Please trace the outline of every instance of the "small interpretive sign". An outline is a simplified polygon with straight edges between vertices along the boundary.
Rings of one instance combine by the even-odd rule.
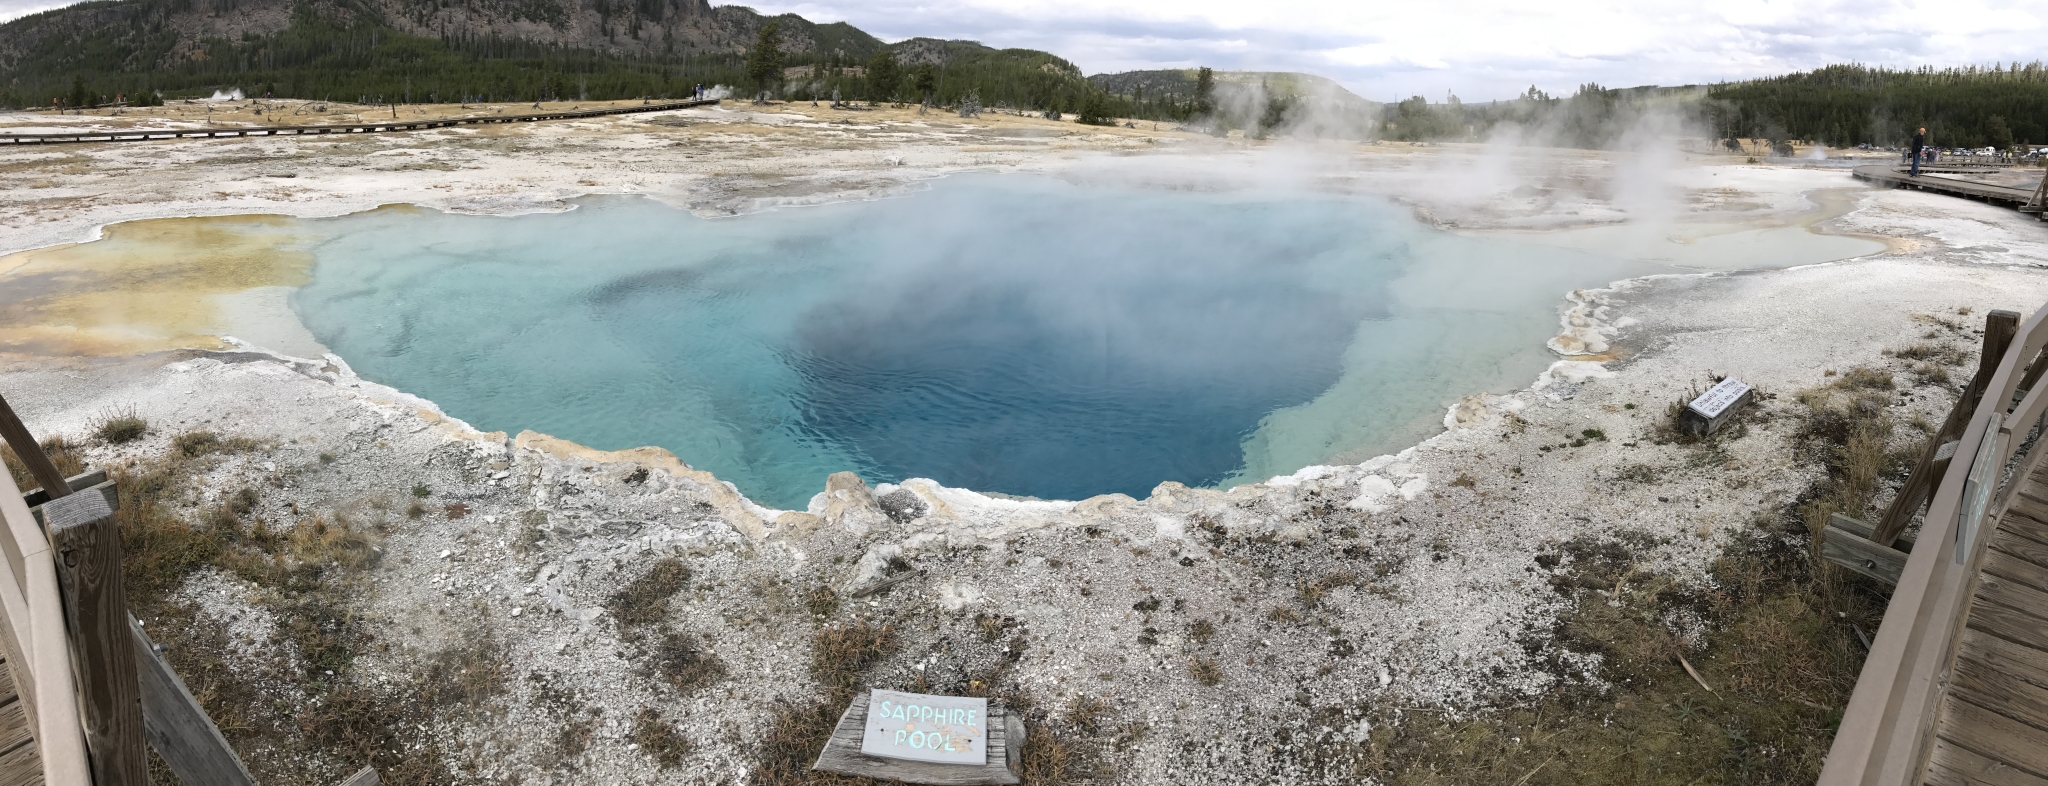
[[[871,691],[862,738],[861,753],[880,757],[947,764],[983,765],[987,763],[988,715],[987,699],[928,695],[876,689]]]
[[[1730,377],[1725,378],[1691,401],[1680,414],[1680,424],[1683,430],[1694,435],[1707,435],[1716,431],[1732,419],[1737,411],[1755,396],[1752,386]]]
[[[1689,406],[1703,416],[1710,419],[1718,417],[1731,406],[1752,390],[1750,385],[1730,377],[1722,380],[1693,401]]]

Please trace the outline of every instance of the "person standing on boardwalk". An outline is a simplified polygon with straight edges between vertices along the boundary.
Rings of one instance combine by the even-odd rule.
[[[1912,138],[1911,145],[1911,176],[1918,177],[1925,143],[1926,128],[1920,127]]]

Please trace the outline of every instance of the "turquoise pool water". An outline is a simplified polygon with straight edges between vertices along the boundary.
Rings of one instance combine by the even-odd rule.
[[[1431,433],[1459,395],[1525,386],[1551,359],[1545,351],[1564,292],[1660,269],[1599,254],[1437,233],[1382,202],[1297,193],[1203,193],[1071,185],[1043,177],[952,177],[905,197],[706,220],[644,198],[591,198],[566,213],[497,218],[390,209],[313,222],[315,270],[293,302],[307,328],[366,377],[426,397],[484,430],[532,429],[605,449],[659,444],[767,505],[800,509],[832,471],[853,470],[873,484],[926,476],[950,486],[1066,500],[1117,491],[1143,497],[1161,480],[1224,486],[1399,448]]]

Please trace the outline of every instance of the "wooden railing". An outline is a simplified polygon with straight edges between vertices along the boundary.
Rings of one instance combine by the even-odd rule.
[[[2021,324],[1969,418],[1933,496],[1919,535],[1903,569],[1836,735],[1819,782],[1823,786],[1917,786],[1931,750],[1950,671],[1989,539],[1982,531],[1987,522],[1998,521],[2022,477],[2005,478],[2007,468],[2048,409],[2048,385],[2033,384],[2041,374],[2028,372],[2048,345],[2048,306]],[[2014,406],[2013,397],[2025,386],[2025,397]]]
[[[0,471],[0,522],[6,529],[0,536],[0,611],[4,611],[6,624],[0,636],[42,765],[44,784],[91,783],[79,716],[69,649],[50,546],[9,473]]]
[[[105,471],[64,478],[4,400],[0,397],[0,435],[42,486],[24,496],[8,473],[0,471],[0,555],[0,610],[6,613],[0,637],[39,754],[42,782],[51,786],[139,786],[150,782],[147,754],[151,749],[186,786],[254,786],[255,781],[224,737],[127,609],[119,529],[114,517],[121,503]],[[376,771],[366,767],[345,781],[344,786],[375,786]],[[4,782],[31,782],[26,773],[0,772]]]

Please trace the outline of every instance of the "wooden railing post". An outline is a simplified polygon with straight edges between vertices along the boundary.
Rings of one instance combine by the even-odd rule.
[[[1930,497],[1948,465],[1950,458],[1937,458],[1937,451],[1946,442],[1958,439],[1976,411],[1989,383],[1999,367],[2017,331],[2020,314],[2006,310],[1996,310],[1987,314],[1979,369],[1954,406],[1942,427],[1930,439],[1927,449],[1876,526],[1871,541],[1880,546],[1890,547]],[[2010,402],[1996,402],[2002,410]]]
[[[144,726],[151,746],[186,786],[255,786],[255,781],[216,726],[171,667],[160,657],[138,621],[130,618],[128,626],[134,641],[141,687]]]
[[[53,499],[68,495],[71,491],[63,475],[38,445],[31,434],[6,402],[4,397],[0,397],[0,436],[13,450],[17,456],[28,468],[49,497]]]
[[[122,547],[112,508],[102,494],[77,494],[53,500],[41,508],[54,556],[66,626],[71,638],[82,720],[95,786],[143,786],[149,782],[146,758],[146,743],[134,641],[129,626],[121,561]]]

